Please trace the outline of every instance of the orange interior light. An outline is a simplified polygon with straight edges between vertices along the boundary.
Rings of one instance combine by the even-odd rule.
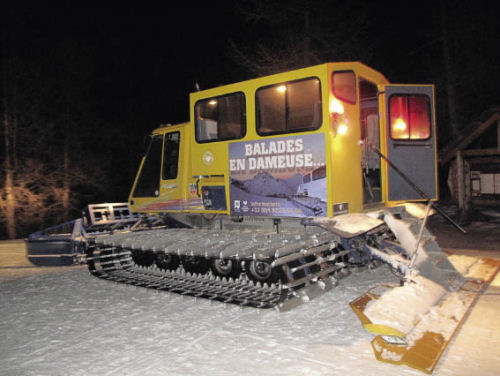
[[[393,130],[401,132],[406,131],[407,127],[407,126],[405,122],[402,118],[397,118],[393,125]]]
[[[287,89],[285,85],[281,85],[277,87],[277,89],[280,93],[284,93],[286,90]]]
[[[390,124],[391,136],[393,139],[406,140],[423,140],[431,137],[431,128],[430,101],[428,96],[417,94],[397,94],[390,97]]]

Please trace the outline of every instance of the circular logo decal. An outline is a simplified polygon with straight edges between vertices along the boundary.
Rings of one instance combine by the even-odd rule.
[[[211,151],[207,151],[203,154],[202,159],[204,164],[206,165],[210,165],[214,162],[214,158],[215,159],[213,154]]]

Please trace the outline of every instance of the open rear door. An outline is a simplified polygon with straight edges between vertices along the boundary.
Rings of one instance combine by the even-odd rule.
[[[387,147],[387,157],[390,162],[388,168],[388,201],[419,200],[424,198],[419,191],[423,191],[428,198],[437,199],[438,193],[437,184],[436,135],[434,109],[434,85],[386,85],[385,90],[386,99]],[[411,180],[418,189],[411,185],[407,180]],[[396,170],[391,164],[397,167]],[[406,177],[401,176],[402,172]]]

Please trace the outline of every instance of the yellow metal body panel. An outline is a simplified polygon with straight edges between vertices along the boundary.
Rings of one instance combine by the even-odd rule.
[[[284,73],[277,74],[191,93],[190,98],[190,121],[180,125],[157,128],[152,134],[163,134],[177,130],[181,132],[181,147],[179,159],[179,174],[175,181],[161,181],[159,196],[148,198],[135,198],[132,194],[137,183],[137,177],[129,199],[133,211],[144,212],[168,212],[173,211],[230,214],[230,190],[229,147],[232,143],[270,140],[288,137],[322,134],[325,139],[326,188],[327,192],[327,213],[329,217],[347,212],[363,212],[363,178],[361,166],[362,158],[360,115],[360,99],[359,86],[356,91],[356,103],[343,102],[343,114],[342,119],[347,125],[346,132],[338,133],[339,119],[330,113],[329,104],[334,98],[332,91],[332,72],[352,71],[357,79],[367,80],[378,88],[379,93],[383,93],[385,86],[390,83],[382,74],[358,62],[345,62],[341,63],[328,63]],[[322,111],[322,125],[317,129],[312,131],[288,133],[266,136],[259,135],[256,130],[256,93],[258,88],[312,77],[319,79],[321,87]],[[199,143],[195,137],[195,106],[198,101],[233,93],[243,93],[245,98],[246,132],[242,138],[222,141]],[[201,185],[225,186],[226,210],[205,210],[199,192]],[[380,150],[385,153],[387,149],[386,132],[385,98],[381,94],[378,101],[379,113]],[[387,205],[387,163],[381,161],[381,205]],[[180,206],[171,209],[164,203],[177,201]],[[334,212],[334,207],[348,210]],[[162,202],[166,205],[155,205]]]
[[[360,212],[363,208],[363,186],[361,166],[361,148],[359,142],[361,138],[360,115],[360,103],[359,90],[357,90],[357,99],[355,104],[344,103],[345,116],[348,126],[346,134],[335,134],[334,121],[331,117],[328,125],[329,135],[329,142],[326,144],[330,146],[331,152],[329,161],[330,183],[332,188],[328,190],[331,195],[329,198],[329,209],[335,204],[345,202],[349,204],[349,212]],[[353,71],[357,79],[362,78],[377,85],[383,85],[389,82],[383,75],[360,63],[329,63],[328,68],[327,79],[330,85],[328,103],[334,98],[331,87],[330,78],[332,73],[336,71]],[[379,120],[379,127],[382,123]],[[329,216],[334,215],[329,212]]]
[[[179,162],[178,166],[177,179],[172,179],[164,180],[159,171],[160,180],[158,196],[154,198],[146,197],[132,197],[134,191],[138,182],[139,174],[143,167],[145,162],[145,157],[143,157],[129,197],[129,201],[132,212],[144,212],[159,213],[167,211],[170,212],[181,212],[185,210],[188,192],[188,184],[187,179],[189,168],[188,161],[190,160],[189,145],[187,141],[190,138],[191,130],[188,123],[178,124],[179,125],[157,128],[152,132],[152,136],[163,136],[168,133],[175,132],[180,132]],[[163,171],[163,157],[161,163],[161,171]],[[161,151],[163,156],[165,146],[164,144]]]

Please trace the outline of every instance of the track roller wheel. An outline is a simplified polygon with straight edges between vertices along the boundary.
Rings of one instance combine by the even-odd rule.
[[[210,267],[208,262],[205,258],[197,256],[184,256],[181,260],[183,266],[186,272],[192,273],[203,274],[207,273],[209,271]]]
[[[140,251],[138,250],[131,250],[131,255],[134,262],[139,265],[140,255]]]
[[[257,282],[268,283],[277,283],[281,279],[279,271],[277,268],[272,268],[270,263],[263,261],[259,261],[253,260],[247,262],[246,266],[246,270],[248,277],[252,280]]]
[[[133,260],[136,264],[141,266],[148,267],[152,265],[155,260],[155,255],[153,251],[147,250],[149,251],[132,250],[132,256]]]
[[[240,262],[236,260],[224,259],[215,259],[211,261],[210,266],[213,273],[218,276],[223,277],[234,278],[238,278],[241,272]]]
[[[154,263],[155,259],[155,255],[153,251],[147,250],[149,251],[146,251],[142,252],[142,266],[148,267],[152,265]]]
[[[178,268],[180,264],[180,259],[177,255],[173,254],[169,254],[164,252],[159,252],[157,253],[156,254],[155,263],[159,269],[166,270],[174,270]]]

